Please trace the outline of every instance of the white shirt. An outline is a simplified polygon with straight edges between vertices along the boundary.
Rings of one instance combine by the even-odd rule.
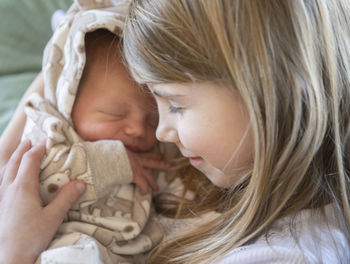
[[[251,244],[237,248],[222,258],[215,261],[208,262],[208,264],[254,264],[271,263],[275,264],[279,263],[288,264],[296,263],[325,264],[329,263],[334,264],[350,263],[350,246],[343,231],[339,226],[337,219],[337,215],[333,204],[325,206],[325,215],[329,218],[325,221],[318,210],[313,210],[309,209],[301,211],[295,215],[285,217],[276,221],[269,232],[267,241],[265,235],[263,235]],[[179,219],[173,219],[158,215],[155,219],[161,226],[164,231],[166,239],[175,237],[193,229],[199,225],[214,219],[221,214],[210,212],[195,218]],[[176,193],[183,188],[181,182],[174,181],[170,189],[171,192]],[[291,222],[293,227],[292,232],[290,228]]]
[[[333,205],[327,205],[325,209],[326,214],[329,218],[327,222],[321,219],[319,212],[312,210],[304,210],[294,216],[288,216],[277,221],[269,232],[267,241],[265,235],[261,236],[257,241],[249,245],[240,247],[232,251],[216,263],[219,264],[236,264],[281,263],[329,263],[333,264],[344,263],[350,263],[350,246],[343,231],[339,227],[337,221],[335,211]],[[291,219],[294,232],[291,233],[290,228]],[[296,242],[295,236],[299,240]]]

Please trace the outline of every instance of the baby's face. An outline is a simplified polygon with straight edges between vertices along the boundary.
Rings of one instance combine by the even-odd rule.
[[[72,112],[72,117],[75,128],[78,133],[84,140],[93,141],[104,139],[121,140],[127,148],[135,152],[145,152],[150,150],[154,145],[156,141],[155,132],[158,122],[158,114],[155,102],[151,94],[141,88],[134,82],[121,62],[116,60],[108,62],[102,58],[99,60],[95,60],[87,65],[84,71],[83,77],[80,83],[78,92]]]

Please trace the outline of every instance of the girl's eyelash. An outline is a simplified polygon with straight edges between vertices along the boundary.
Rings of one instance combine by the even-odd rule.
[[[183,109],[183,107],[178,107],[171,105],[169,107],[169,112],[172,113],[178,113],[182,111]]]

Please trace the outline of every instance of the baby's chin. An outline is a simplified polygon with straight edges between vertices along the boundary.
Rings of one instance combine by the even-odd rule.
[[[129,150],[136,153],[143,153],[150,152],[154,149],[155,145],[156,144],[154,144],[150,146],[144,146],[132,145],[128,145],[124,143],[125,147]]]

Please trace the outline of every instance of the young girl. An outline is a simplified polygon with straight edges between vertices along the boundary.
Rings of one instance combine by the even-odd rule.
[[[183,155],[189,157],[192,165],[204,173],[216,186],[221,187],[226,198],[221,207],[222,216],[164,244],[149,258],[149,263],[350,263],[350,257],[349,158],[350,128],[349,118],[350,96],[350,53],[348,47],[350,40],[350,5],[348,1],[312,1],[210,0],[206,1],[188,0],[160,1],[154,0],[134,0],[124,31],[125,56],[133,76],[139,83],[146,84],[156,98],[160,117],[157,133],[158,140],[176,143]],[[211,204],[207,199],[203,203]]]

